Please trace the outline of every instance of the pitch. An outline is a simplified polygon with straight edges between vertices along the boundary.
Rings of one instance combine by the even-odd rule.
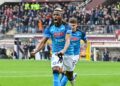
[[[0,86],[53,86],[52,79],[52,73],[50,65],[50,61],[43,61],[25,60],[0,60]],[[76,79],[76,86],[120,86],[120,63],[114,62],[88,62],[80,61],[77,65],[75,71],[78,75]],[[68,83],[67,86],[70,86],[70,83]]]

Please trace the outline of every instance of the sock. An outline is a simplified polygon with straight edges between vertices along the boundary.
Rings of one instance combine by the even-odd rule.
[[[63,74],[62,72],[60,80],[61,81],[64,76],[64,72]]]
[[[75,86],[75,81],[73,79],[71,82],[70,80],[71,86]]]
[[[61,86],[66,86],[66,85],[68,81],[68,79],[66,75],[64,75],[61,81]]]
[[[59,78],[59,73],[53,73],[54,81],[54,86],[61,86]]]

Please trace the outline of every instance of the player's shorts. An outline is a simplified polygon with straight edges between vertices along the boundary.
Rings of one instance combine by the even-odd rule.
[[[52,54],[51,61],[51,66],[52,68],[58,66],[56,67],[60,67],[61,68],[63,64],[64,63],[59,61],[59,57],[56,55],[54,54],[56,53]]]
[[[65,55],[63,59],[63,70],[66,71],[73,71],[75,69],[75,65],[76,65],[79,59],[79,55]]]

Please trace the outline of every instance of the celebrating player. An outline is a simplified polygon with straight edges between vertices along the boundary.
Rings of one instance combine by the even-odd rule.
[[[70,81],[72,86],[76,85],[75,84],[74,80],[75,76],[74,77],[73,73],[75,66],[79,59],[80,49],[80,40],[83,40],[86,44],[87,42],[87,41],[85,33],[81,32],[77,27],[78,27],[77,20],[76,18],[70,18],[69,21],[69,23],[72,28],[72,33],[71,38],[70,47],[72,47],[74,51],[74,56],[68,57],[70,58],[66,60],[69,60],[64,62],[64,63],[67,67],[68,65],[67,69],[64,68],[64,64],[63,66],[63,70],[66,71],[65,75],[62,77],[61,82],[61,86],[65,86],[68,80]]]
[[[57,56],[66,55],[69,53],[67,52],[71,52],[70,54],[73,55],[73,51],[72,53],[71,50],[72,49],[66,49],[69,47],[70,41],[70,36],[72,32],[71,27],[67,24],[62,21],[62,9],[60,8],[56,8],[53,13],[53,21],[50,26],[47,27],[44,32],[44,36],[41,41],[36,48],[34,52],[32,52],[33,55],[41,50],[45,45],[45,44],[50,37],[52,41],[52,51],[51,66],[53,71],[54,85],[55,86],[61,86],[61,84],[59,78],[59,71],[62,64],[62,59],[61,59]]]

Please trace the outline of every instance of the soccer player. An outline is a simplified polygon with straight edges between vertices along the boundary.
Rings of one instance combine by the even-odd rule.
[[[74,51],[74,56],[70,57],[70,60],[69,58],[67,63],[63,63],[67,66],[70,65],[71,67],[71,69],[67,72],[70,72],[66,74],[62,77],[61,82],[61,86],[65,86],[66,85],[68,80],[71,81],[71,85],[74,86],[75,82],[74,81],[75,75],[74,77],[73,73],[75,66],[79,59],[80,51],[80,40],[83,40],[86,44],[87,42],[87,41],[85,33],[81,32],[78,28],[77,19],[75,18],[70,18],[69,21],[69,23],[72,28],[72,33],[71,38],[70,47],[72,47]],[[63,66],[63,71],[66,71],[66,69],[64,69],[64,64]]]
[[[45,44],[50,37],[52,41],[52,51],[51,66],[53,71],[53,75],[54,81],[53,79],[54,85],[55,86],[61,86],[60,79],[59,80],[59,75],[60,67],[62,66],[62,62],[60,61],[58,60],[60,60],[58,56],[60,54],[65,55],[69,54],[73,55],[72,48],[70,48],[68,49],[70,42],[70,36],[72,32],[71,28],[68,24],[63,22],[62,19],[62,9],[58,8],[60,9],[56,8],[53,13],[53,21],[50,26],[47,27],[44,32],[44,36],[41,41],[37,46],[35,50],[35,51],[32,52],[32,56],[33,55],[41,50],[45,45]]]

